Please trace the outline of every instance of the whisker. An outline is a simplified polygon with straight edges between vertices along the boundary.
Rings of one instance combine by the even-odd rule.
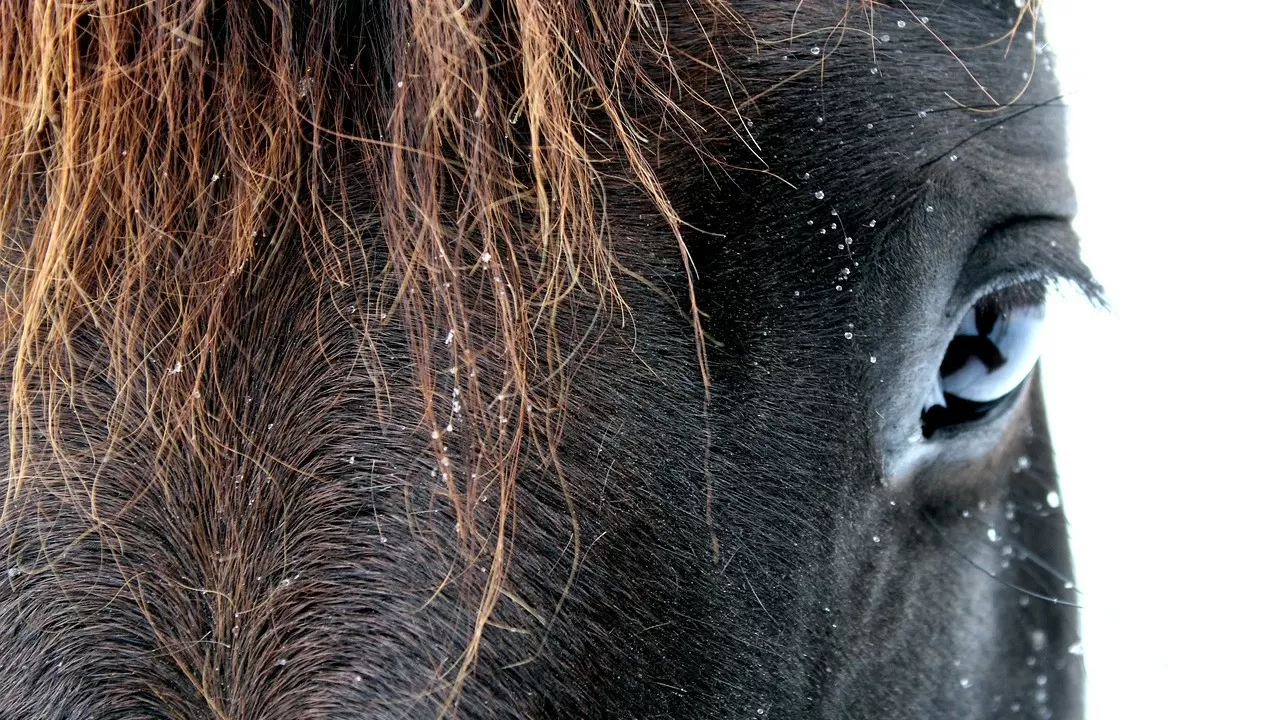
[[[929,167],[947,157],[971,141],[989,131],[1035,110],[1050,107],[1066,107],[1060,102],[1064,95],[1058,95],[1050,99],[1042,102],[1030,104],[1024,104],[1020,109],[1008,116],[1000,118],[992,118],[990,122],[958,143],[922,165],[921,169]],[[973,108],[965,107],[960,109],[970,110]]]
[[[927,512],[920,512],[921,517],[934,529],[945,546],[956,554],[967,563],[992,580],[1010,589],[1030,597],[1057,605],[1076,608],[1082,607],[1081,605],[1059,598],[1040,593],[1003,579],[985,568],[970,557],[949,541],[941,528]]]

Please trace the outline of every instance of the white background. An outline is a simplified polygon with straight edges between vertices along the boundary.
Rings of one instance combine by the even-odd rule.
[[[1280,10],[1270,1],[1046,0],[1044,18],[1070,108],[1072,168],[1081,208],[1076,224],[1087,260],[1109,293],[1111,312],[1093,311],[1081,302],[1051,305],[1053,331],[1044,358],[1047,392],[1082,593],[1090,720],[1145,718],[1280,718],[1280,517],[1276,315],[1280,300],[1280,101]]]

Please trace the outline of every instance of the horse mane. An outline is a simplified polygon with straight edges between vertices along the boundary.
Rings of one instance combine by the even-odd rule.
[[[605,219],[602,172],[620,172],[651,201],[683,250],[678,217],[658,184],[635,103],[684,123],[671,91],[681,82],[656,8],[641,3],[437,0],[388,6],[381,16],[354,3],[279,4],[182,2],[137,4],[94,0],[0,12],[0,222],[4,229],[4,316],[0,336],[7,409],[8,475],[1,524],[10,529],[34,492],[73,496],[91,509],[94,490],[70,483],[86,447],[63,429],[81,388],[92,379],[116,390],[112,405],[142,404],[144,416],[109,415],[108,442],[148,435],[156,448],[156,464],[183,453],[191,464],[213,466],[194,439],[221,422],[219,361],[236,305],[285,253],[301,253],[316,282],[366,290],[373,306],[358,316],[370,335],[390,321],[404,325],[422,394],[422,414],[457,521],[457,542],[475,578],[475,617],[467,652],[456,667],[457,688],[474,665],[482,631],[499,597],[511,550],[517,470],[531,454],[553,469],[568,373],[556,331],[556,310],[571,301],[624,309],[615,279],[618,263]],[[99,377],[89,378],[74,358],[87,337],[109,361]],[[697,11],[708,23],[733,16],[714,0]],[[496,508],[476,504],[480,490],[498,496]],[[112,518],[91,518],[104,531]]]

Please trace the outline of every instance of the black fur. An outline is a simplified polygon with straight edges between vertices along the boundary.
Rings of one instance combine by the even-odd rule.
[[[691,103],[709,134],[693,149],[681,139],[655,139],[660,177],[685,220],[709,342],[710,400],[706,402],[683,298],[684,272],[667,227],[639,192],[621,183],[607,190],[611,233],[623,263],[637,274],[624,287],[629,313],[603,319],[584,307],[562,319],[565,339],[594,339],[574,379],[560,461],[573,506],[566,505],[560,479],[531,456],[522,477],[510,594],[500,603],[457,713],[466,718],[919,719],[1082,717],[1082,670],[1064,516],[1044,501],[1056,482],[1038,383],[1031,379],[1017,403],[977,424],[915,442],[921,391],[940,361],[956,319],[992,282],[1030,274],[1061,275],[1088,284],[1069,226],[1074,204],[1064,162],[1063,109],[1044,55],[1020,97],[1034,54],[1030,19],[1005,42],[1018,11],[1011,2],[885,3],[869,15],[837,3],[738,2],[754,33],[713,27],[718,57],[708,56],[703,30],[679,3],[665,7],[673,43],[731,72],[733,93],[711,72],[698,90],[725,114]],[[268,466],[245,462],[256,449],[230,446],[224,468],[171,466],[179,495],[150,492],[150,478],[129,475],[162,450],[124,441],[113,448],[104,506],[131,509],[113,517],[132,540],[126,548],[87,538],[85,518],[47,506],[14,537],[44,539],[40,545],[14,544],[10,579],[0,583],[0,718],[214,717],[201,693],[219,693],[232,718],[433,718],[474,619],[457,597],[432,592],[453,561],[423,429],[404,333],[393,327],[376,340],[383,363],[375,382],[361,332],[339,314],[315,318],[316,303],[366,312],[371,300],[352,289],[317,287],[303,257],[285,254],[246,298],[222,372],[257,435],[280,450]],[[244,555],[232,565],[260,600],[227,628],[196,551],[231,540]],[[222,677],[199,688],[166,643],[185,644],[214,655]],[[25,573],[69,547],[68,573]],[[77,407],[84,427],[102,427],[106,406]],[[396,400],[388,416],[370,399],[387,389]],[[581,538],[581,560],[572,568],[574,522]]]

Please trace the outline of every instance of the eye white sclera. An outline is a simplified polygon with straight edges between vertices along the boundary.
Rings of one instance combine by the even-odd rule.
[[[976,356],[969,357],[966,363],[953,372],[940,378],[941,391],[973,402],[983,403],[998,400],[1014,390],[1028,376],[1039,357],[1039,339],[1045,316],[1044,305],[1015,307],[998,316],[987,338],[996,348],[1005,361],[997,368],[990,368]],[[955,335],[979,337],[976,308],[970,308]]]

